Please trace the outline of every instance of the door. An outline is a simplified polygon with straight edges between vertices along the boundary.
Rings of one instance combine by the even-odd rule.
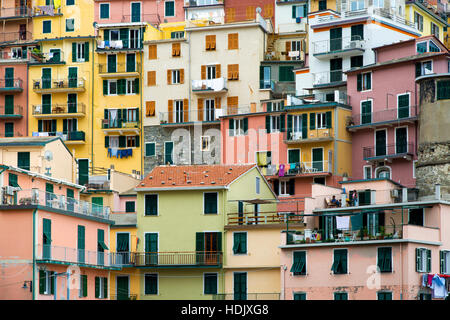
[[[116,241],[117,241],[116,245],[117,255],[117,260],[119,264],[129,264],[129,254],[130,250],[129,237],[129,233],[117,233],[117,237]]]
[[[68,113],[76,113],[77,111],[77,94],[76,94],[70,93],[72,94],[68,94],[68,98],[67,102],[68,104]]]
[[[27,40],[26,37],[26,24],[20,24],[19,29],[20,40]]]
[[[103,211],[103,197],[92,197],[91,202],[92,200],[92,212],[97,214],[101,214]]]
[[[398,118],[408,118],[409,116],[409,101],[410,97],[409,94],[406,94],[398,96]]]
[[[49,94],[45,94],[43,95],[42,96],[42,113],[45,114],[51,114],[51,95]]]
[[[335,82],[342,81],[342,58],[337,58],[339,59],[331,59],[330,62],[330,82]]]
[[[333,28],[335,29],[330,29],[330,51],[334,51],[341,50],[342,48],[342,28]]]
[[[14,68],[5,68],[5,87],[10,88],[14,87]]]
[[[72,88],[76,88],[77,86],[77,67],[69,67],[68,74],[69,87]]]
[[[386,132],[385,130],[375,131],[375,151],[376,151],[375,155],[377,156],[381,156],[386,155]]]
[[[43,259],[51,259],[51,220],[49,219],[43,219]]]
[[[127,54],[126,59],[126,72],[135,72],[136,70],[135,55],[134,53],[132,54]]]
[[[117,276],[116,279],[116,286],[117,300],[129,300],[129,280],[128,276]]]
[[[323,149],[321,148],[313,148],[312,151],[312,167],[318,171],[318,172],[322,172],[323,170]]]
[[[89,175],[88,171],[89,165],[89,160],[87,159],[78,159],[78,184],[83,185],[87,184],[89,179]]]
[[[396,131],[396,154],[398,154],[407,153],[408,149],[407,138],[407,128],[405,127],[401,128],[397,128]]]
[[[46,206],[52,207],[52,202],[54,195],[53,191],[54,191],[53,185],[48,183],[46,183]]]
[[[363,101],[361,104],[361,124],[366,124],[371,123],[371,119],[372,113],[371,114],[372,101],[370,100],[368,101]]]
[[[51,57],[49,60],[51,62],[60,62],[61,60],[61,53],[60,49],[50,49]]]
[[[5,137],[13,137],[14,135],[14,123],[7,123],[9,122],[5,123]]]
[[[51,87],[51,68],[43,68],[42,71],[42,88],[45,89],[50,89]]]
[[[77,243],[78,253],[78,262],[80,263],[84,263],[85,261],[85,227],[83,226],[78,226],[78,239]]]
[[[4,111],[5,115],[10,115],[14,114],[14,95],[5,95],[5,109]]]
[[[67,199],[67,210],[69,211],[73,211],[74,209],[75,200],[74,197],[74,190],[70,189],[67,189],[67,195],[66,193]]]
[[[222,234],[219,232],[197,232],[196,235],[196,264],[219,264],[221,261],[219,252],[223,251],[222,250]]]
[[[110,73],[115,73],[116,71],[116,55],[108,55],[107,62],[107,72]]]
[[[263,89],[267,89],[271,88],[271,67],[269,66],[261,66],[260,69],[260,88]]]
[[[141,20],[141,3],[131,3],[131,22],[140,22]]]
[[[157,265],[158,263],[158,234],[156,233],[148,233],[146,234],[145,235],[145,265]]]
[[[205,103],[204,107],[205,113],[204,111],[205,117],[204,121],[214,121],[215,119],[215,108],[214,103],[215,105],[215,100],[213,99],[206,99],[204,103]]]
[[[245,272],[235,272],[234,275],[234,300],[247,300],[247,273]]]
[[[167,164],[173,164],[173,156],[172,158],[173,150],[173,142],[169,141],[171,142],[165,142],[165,146],[164,163]]]

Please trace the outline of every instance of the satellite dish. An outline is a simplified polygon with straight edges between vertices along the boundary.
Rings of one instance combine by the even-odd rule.
[[[53,155],[52,151],[48,150],[46,151],[45,151],[44,155],[44,159],[48,161],[51,161],[53,159]]]
[[[259,7],[257,7],[256,10],[256,12],[260,14],[262,11],[263,10]]]

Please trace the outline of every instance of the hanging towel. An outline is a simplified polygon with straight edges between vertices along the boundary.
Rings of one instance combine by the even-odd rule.
[[[336,216],[336,228],[340,230],[348,230],[349,228],[349,224],[350,218],[349,216],[345,216],[341,217],[340,216]]]
[[[98,48],[103,49],[105,46],[105,41],[100,41],[99,39],[98,44]]]
[[[431,287],[433,290],[433,298],[446,298],[448,294],[447,289],[445,285],[445,279],[440,277],[436,274],[435,274],[432,279],[432,287]]]
[[[290,169],[293,170],[295,170],[296,166],[296,164],[295,163],[291,163],[290,165]]]
[[[130,156],[131,158],[132,154],[132,149],[128,149],[128,156]]]
[[[106,47],[110,47],[110,41],[105,41],[104,47],[105,46]]]
[[[118,49],[122,49],[123,47],[123,42],[122,40],[118,40],[117,42],[116,40],[115,47]]]
[[[432,282],[433,276],[432,274],[428,274],[427,277],[428,277],[427,280],[427,286],[430,287],[432,286]]]
[[[116,148],[111,148],[111,157],[115,157],[118,158],[118,151],[120,151]]]
[[[280,164],[279,171],[279,177],[283,177],[285,173],[285,166],[284,164]]]

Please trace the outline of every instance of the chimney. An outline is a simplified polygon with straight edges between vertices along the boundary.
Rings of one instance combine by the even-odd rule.
[[[402,188],[402,202],[408,202],[408,193],[407,188]]]
[[[440,200],[441,198],[441,193],[440,186],[441,188],[440,184],[435,184],[435,194],[436,200]]]

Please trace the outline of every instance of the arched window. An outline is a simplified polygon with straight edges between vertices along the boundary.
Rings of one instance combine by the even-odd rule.
[[[390,179],[391,177],[391,175],[390,168],[386,167],[381,167],[376,169],[376,178],[386,178]]]

